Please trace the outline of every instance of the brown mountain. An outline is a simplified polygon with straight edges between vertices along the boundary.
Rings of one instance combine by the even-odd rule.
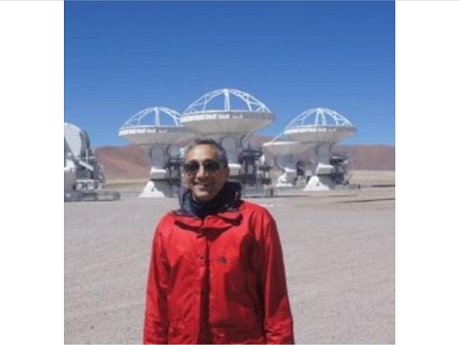
[[[103,167],[107,180],[125,180],[148,179],[150,167],[146,156],[142,148],[136,145],[129,145],[120,147],[102,147],[94,149],[98,158]],[[355,145],[349,146],[343,145],[339,145],[334,147],[333,151],[337,153],[347,153],[349,158],[349,166],[351,171],[356,170],[364,170],[395,171],[395,147],[382,145]],[[262,139],[251,140],[254,147],[260,147],[259,142],[265,142],[267,138]],[[307,152],[307,157],[312,154]]]
[[[395,146],[375,145],[359,145],[347,146],[345,145],[341,146],[339,145],[332,151],[337,152],[344,152],[348,154],[349,160],[349,166],[351,170],[362,170],[395,171]]]
[[[95,149],[95,153],[103,167],[104,172],[107,180],[120,180],[147,179],[149,175],[150,165],[147,160],[147,158],[142,148],[136,145],[127,145],[129,146],[115,147],[101,147]]]

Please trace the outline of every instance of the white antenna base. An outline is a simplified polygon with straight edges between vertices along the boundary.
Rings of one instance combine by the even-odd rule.
[[[166,181],[157,181],[149,180],[143,190],[139,196],[141,198],[158,198],[173,197],[176,190],[177,192],[177,187],[171,185]]]

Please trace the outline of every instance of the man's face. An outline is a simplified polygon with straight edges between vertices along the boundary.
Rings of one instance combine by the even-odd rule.
[[[224,185],[229,175],[229,168],[220,166],[216,169],[218,170],[212,169],[217,167],[216,162],[220,163],[218,159],[218,154],[214,147],[207,145],[197,145],[187,153],[184,164],[194,168],[189,171],[184,170],[184,179],[195,198],[201,201],[208,201],[212,199],[217,195]]]

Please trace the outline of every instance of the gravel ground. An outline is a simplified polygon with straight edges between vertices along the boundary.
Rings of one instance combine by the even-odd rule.
[[[293,191],[269,198],[256,198],[252,200],[268,208],[277,221],[284,252],[290,299],[294,317],[296,342],[306,344],[393,344],[395,340],[395,187],[325,192],[309,192]],[[144,295],[153,229],[160,216],[178,205],[175,198],[154,199],[137,198],[135,193],[123,192],[119,201],[65,203],[65,344],[130,344],[141,343],[144,306]]]

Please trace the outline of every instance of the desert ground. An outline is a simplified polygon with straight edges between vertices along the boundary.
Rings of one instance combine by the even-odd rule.
[[[250,199],[266,207],[276,218],[283,247],[289,294],[294,318],[296,344],[394,344],[395,338],[395,171],[356,171],[350,182],[361,184],[361,188],[326,192],[283,191],[272,197]],[[121,191],[121,199],[117,201],[65,202],[65,280],[64,284],[65,300],[65,344],[141,344],[146,280],[154,226],[162,214],[177,207],[176,198],[137,198],[143,184],[139,181],[115,181],[110,186]]]

